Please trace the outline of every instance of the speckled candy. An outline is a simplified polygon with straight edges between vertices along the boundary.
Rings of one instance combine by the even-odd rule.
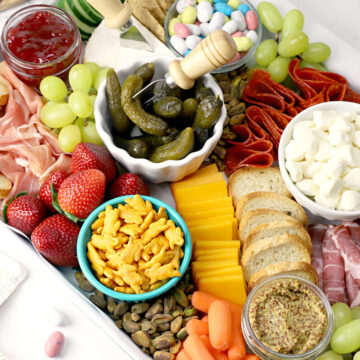
[[[246,36],[241,36],[243,37],[233,37],[237,47],[237,51],[241,52],[243,51],[247,51],[252,47],[252,43],[251,39]]]
[[[201,34],[205,37],[209,34],[210,30],[210,24],[208,23],[202,23],[201,25],[200,23]]]
[[[231,34],[237,31],[238,29],[238,25],[237,21],[233,20],[231,20],[224,24],[224,27],[223,25],[222,30],[226,31],[227,33]]]
[[[232,10],[236,10],[240,4],[241,1],[239,0],[230,0],[226,3],[234,9]]]
[[[201,41],[201,38],[199,36],[193,35],[191,35],[187,37],[185,41],[187,47],[191,50]]]
[[[177,3],[176,8],[176,9],[179,14],[183,14],[182,13],[186,8],[190,6],[194,6],[196,2],[195,0],[181,0]]]
[[[186,54],[185,53],[188,49],[187,47],[184,39],[177,35],[173,35],[172,37],[171,35],[170,42],[172,46],[173,46],[176,51],[182,55]]]
[[[232,63],[239,60],[241,57],[240,53],[238,51],[235,56],[228,62],[231,63]]]
[[[174,25],[174,30],[176,35],[180,36],[180,37],[185,39],[186,38],[190,35],[190,29],[184,24],[179,22]]]
[[[251,10],[247,12],[245,16],[246,24],[248,30],[255,30],[258,26],[258,19],[256,13],[253,11]]]
[[[211,4],[207,1],[202,1],[197,7],[197,17],[199,21],[203,23],[206,22],[210,21],[211,18],[213,14],[213,8]]]
[[[200,26],[192,24],[188,24],[186,25],[190,31],[190,34],[193,35],[201,35],[201,30]]]
[[[244,33],[240,31],[237,31],[233,33],[230,35],[233,37],[240,37],[244,36]]]
[[[241,11],[244,15],[250,10],[250,8],[248,4],[243,3],[241,4],[237,7],[237,10]]]
[[[178,18],[174,18],[169,21],[168,30],[169,35],[171,36],[175,35],[174,25],[178,23],[182,23],[181,22]]]
[[[57,357],[60,353],[63,347],[65,339],[64,334],[58,331],[55,331],[50,335],[45,344],[45,353],[49,358],[53,358]]]
[[[185,8],[181,15],[182,15],[181,19],[183,24],[194,24],[194,23],[196,20],[197,16],[197,12],[196,8],[192,6],[187,6],[189,7]]]
[[[247,37],[251,39],[252,43],[255,44],[257,42],[258,36],[256,32],[257,31],[251,30],[246,34]]]
[[[233,8],[231,6],[221,2],[222,3],[219,3],[215,4],[215,10],[224,14],[225,15],[230,16],[233,11]]]
[[[242,12],[238,10],[234,11],[233,11],[231,15],[231,19],[236,21],[238,24],[238,29],[242,31],[246,29],[246,23],[245,18]]]
[[[204,1],[208,1],[211,5],[213,2],[212,0],[197,0],[197,3],[200,3]]]
[[[210,33],[218,29],[221,29],[225,22],[225,15],[221,12],[215,12],[209,24],[210,24],[209,31]]]

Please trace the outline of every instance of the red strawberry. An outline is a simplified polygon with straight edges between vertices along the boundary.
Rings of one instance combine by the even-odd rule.
[[[104,196],[106,184],[105,174],[102,171],[94,169],[91,169],[78,172],[66,178],[60,186],[58,193],[58,202],[63,211],[65,211],[74,215],[80,219],[84,219],[97,207],[102,203]]]
[[[89,169],[96,169],[100,170],[105,174],[107,183],[111,183],[116,176],[116,167],[115,162],[112,157],[109,151],[105,147],[90,143],[79,143],[75,148],[72,154],[71,167],[71,172],[74,173],[84,170]]]
[[[33,231],[41,222],[45,218],[46,214],[46,207],[41,199],[37,198],[33,195],[22,195],[12,201],[8,207],[6,215],[7,215],[8,223],[12,226],[18,229],[27,235],[30,235]]]
[[[135,194],[146,195],[150,195],[149,190],[145,182],[139,177],[135,174],[131,173],[125,173],[116,178],[109,188],[108,197],[109,199],[114,198],[125,195],[131,195]]]
[[[50,176],[43,184],[40,189],[40,191],[39,195],[41,199],[45,204],[50,211],[52,212],[56,212],[52,204],[51,185],[52,182],[56,191],[58,191],[61,184],[70,174],[66,172],[62,171],[54,171]]]
[[[64,215],[57,214],[47,218],[36,227],[31,236],[32,243],[39,252],[48,260],[53,264],[57,266],[77,266],[78,262],[76,254],[76,248],[77,240],[80,229],[80,227],[65,217]]]

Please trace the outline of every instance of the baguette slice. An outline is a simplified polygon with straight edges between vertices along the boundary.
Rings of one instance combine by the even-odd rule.
[[[292,217],[280,211],[267,209],[258,209],[256,210],[252,210],[246,213],[242,218],[239,224],[239,238],[242,244],[246,243],[246,239],[252,230],[256,227],[261,224],[268,223],[275,221],[286,220],[295,220]]]
[[[272,276],[282,274],[298,276],[308,280],[318,285],[318,275],[315,269],[312,265],[305,262],[299,261],[291,262],[285,261],[270,265],[256,273],[251,277],[248,286],[248,290],[249,292],[261,282]]]
[[[260,242],[257,242],[250,246],[244,251],[241,262],[244,272],[245,281],[248,282],[252,276],[261,270],[272,264],[288,261],[290,262],[301,261],[311,264],[311,257],[306,247],[299,242],[296,235],[284,234],[275,239],[266,239]]]
[[[311,254],[312,249],[312,243],[311,238],[309,234],[303,226],[303,225],[296,220],[282,220],[278,221],[275,221],[268,223],[261,224],[252,229],[249,234],[245,240],[243,248],[244,250],[250,245],[258,241],[268,238],[270,238],[284,234],[284,233],[297,235],[308,250]]]
[[[6,177],[5,176],[0,174],[0,199],[2,199],[6,198],[9,194],[12,188],[12,184],[10,180]]]
[[[288,215],[291,216],[300,222],[305,226],[307,225],[307,216],[303,208],[299,204],[285,196],[272,192],[254,192],[243,196],[239,201],[236,208],[236,215],[239,222],[243,216],[249,211],[257,209],[268,209],[277,210],[283,212]]]
[[[235,208],[241,197],[247,194],[258,191],[265,191],[274,192],[290,198],[291,196],[284,183],[279,168],[277,167],[261,168],[243,167],[233,173],[230,177],[228,183],[228,187],[229,193],[232,198]]]

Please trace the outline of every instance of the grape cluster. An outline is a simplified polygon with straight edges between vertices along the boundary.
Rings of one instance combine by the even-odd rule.
[[[282,82],[288,77],[288,66],[293,57],[300,56],[302,60],[299,67],[310,67],[325,71],[327,70],[320,64],[329,57],[331,52],[329,46],[322,42],[317,42],[309,43],[309,38],[303,31],[304,17],[301,11],[296,9],[290,10],[283,19],[276,7],[271,3],[267,1],[261,1],[257,9],[262,23],[268,30],[276,35],[276,40],[270,39],[263,41],[256,50],[255,57],[257,63],[253,69],[261,69],[267,71],[275,82]]]
[[[47,101],[40,113],[40,119],[47,126],[58,130],[58,143],[61,150],[68,153],[72,152],[77,144],[81,142],[88,142],[102,145],[102,141],[97,132],[94,120],[94,105],[98,88],[101,83],[106,77],[108,68],[101,69],[96,63],[88,63],[74,65],[70,70],[68,79],[72,90],[70,94],[64,81],[58,77],[54,76],[48,76],[43,79],[40,84],[40,92]]]

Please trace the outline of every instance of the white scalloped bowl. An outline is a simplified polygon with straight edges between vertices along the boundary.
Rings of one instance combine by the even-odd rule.
[[[215,147],[221,136],[223,129],[223,125],[226,118],[226,109],[224,103],[219,118],[214,127],[212,136],[209,138],[201,149],[191,153],[181,160],[168,160],[161,163],[154,163],[146,159],[135,158],[129,155],[127,151],[118,147],[114,144],[111,132],[112,127],[107,102],[107,97],[105,87],[105,81],[103,81],[98,90],[94,111],[97,130],[105,145],[115,159],[131,172],[135,173],[154,183],[177,181],[194,172],[199,169],[204,160],[208,157]],[[164,56],[155,55],[134,61],[129,66],[115,69],[121,84],[123,84],[126,78],[135,71],[138,67],[147,62],[154,62],[155,68],[155,72],[153,80],[163,78],[168,71],[168,65],[175,58]],[[219,96],[223,100],[222,91],[210,74],[203,76],[204,85],[212,90],[214,94]]]

